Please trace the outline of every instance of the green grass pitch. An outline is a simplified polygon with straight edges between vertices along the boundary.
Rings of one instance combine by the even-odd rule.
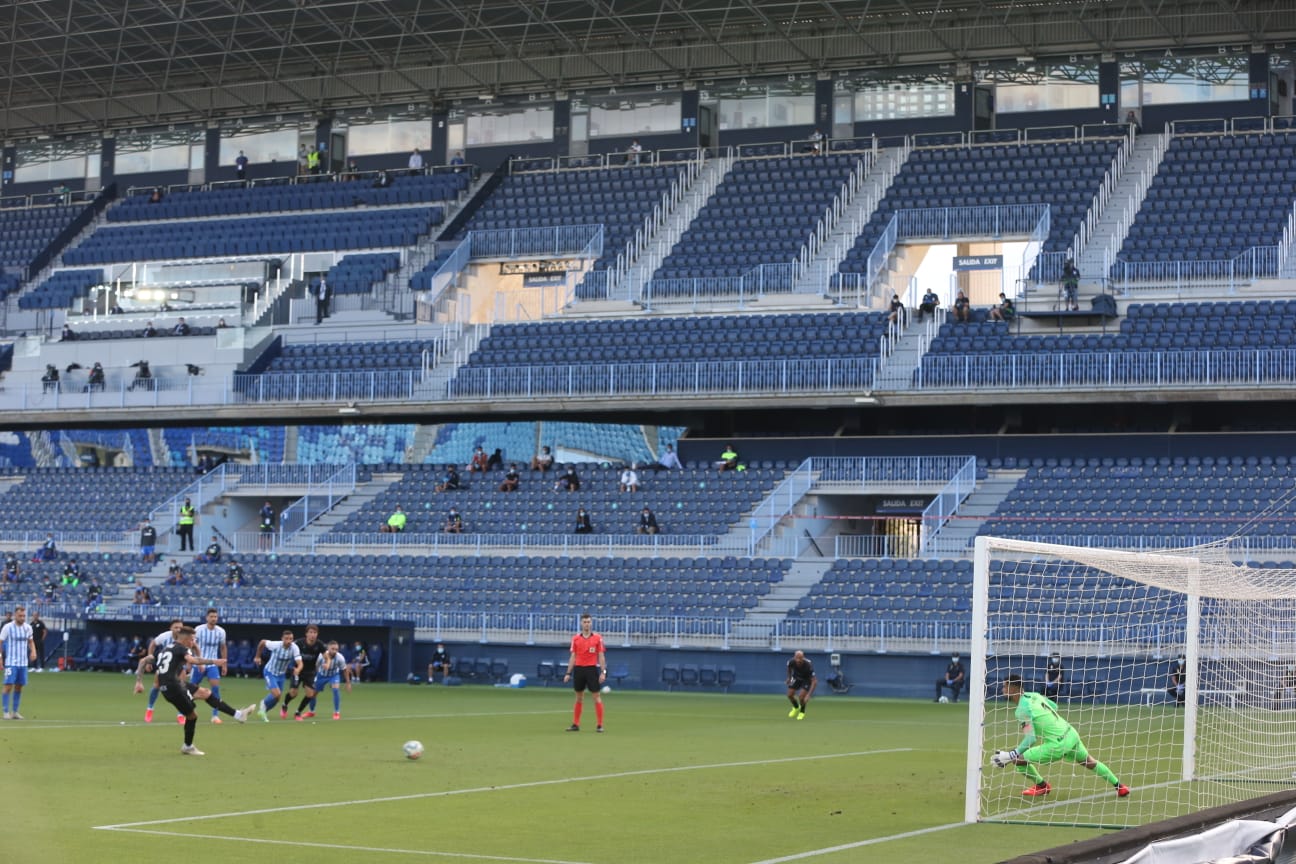
[[[587,704],[582,733],[567,734],[572,698],[568,689],[365,685],[343,694],[343,720],[331,721],[331,698],[322,696],[316,720],[210,724],[203,704],[196,742],[206,757],[180,756],[181,730],[164,700],[152,725],[142,723],[146,697],[132,695],[130,676],[80,672],[33,675],[22,704],[23,721],[0,722],[0,758],[7,824],[41,862],[180,860],[193,864],[257,861],[368,862],[587,862],[591,864],[748,864],[789,861],[841,864],[876,861],[945,860],[981,864],[1095,835],[1093,830],[1007,825],[962,825],[966,708],[925,702],[831,697],[814,700],[804,721],[790,720],[781,694],[766,696],[616,692],[607,697],[607,734],[595,735],[592,704]],[[232,706],[246,705],[263,693],[258,679],[233,679],[222,692]],[[427,752],[417,763],[404,759],[400,745],[409,738],[423,741]]]

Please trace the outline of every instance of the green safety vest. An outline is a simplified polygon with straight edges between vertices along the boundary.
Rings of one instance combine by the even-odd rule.
[[[183,505],[180,509],[179,525],[194,525],[196,509],[193,505]]]

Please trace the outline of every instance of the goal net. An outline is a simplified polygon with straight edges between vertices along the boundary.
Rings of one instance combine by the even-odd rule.
[[[966,820],[1115,827],[1139,825],[1296,786],[1296,570],[1235,565],[1226,543],[1164,552],[1136,553],[981,537],[975,546]],[[1012,707],[1001,691],[1009,675],[1020,675],[1026,691],[1044,692],[1056,701],[1059,715],[1075,727],[1089,754],[1106,765],[1133,793],[1123,798],[1096,773],[1066,760],[1036,766],[1053,789],[1044,796],[1022,794],[1034,782],[1015,767],[996,768],[990,758],[995,751],[1017,749],[1022,737]],[[1061,683],[1051,683],[1050,662],[1062,668]]]

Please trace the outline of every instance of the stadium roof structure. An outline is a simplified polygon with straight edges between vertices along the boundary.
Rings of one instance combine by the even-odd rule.
[[[450,0],[12,0],[0,20],[0,61],[7,77],[0,95],[0,125],[6,139],[276,113],[531,93],[556,93],[582,88],[692,81],[779,72],[826,73],[841,69],[1228,44],[1245,48],[1296,39],[1296,0],[1066,0],[1057,3],[998,0]]]

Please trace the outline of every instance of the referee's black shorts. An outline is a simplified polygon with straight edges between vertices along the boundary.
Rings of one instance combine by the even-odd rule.
[[[196,708],[190,691],[187,686],[163,684],[160,688],[160,694],[182,714],[186,715],[195,712]]]
[[[573,669],[572,678],[573,689],[578,693],[586,690],[597,693],[600,689],[599,676],[599,668],[596,664],[587,666],[577,666]]]

